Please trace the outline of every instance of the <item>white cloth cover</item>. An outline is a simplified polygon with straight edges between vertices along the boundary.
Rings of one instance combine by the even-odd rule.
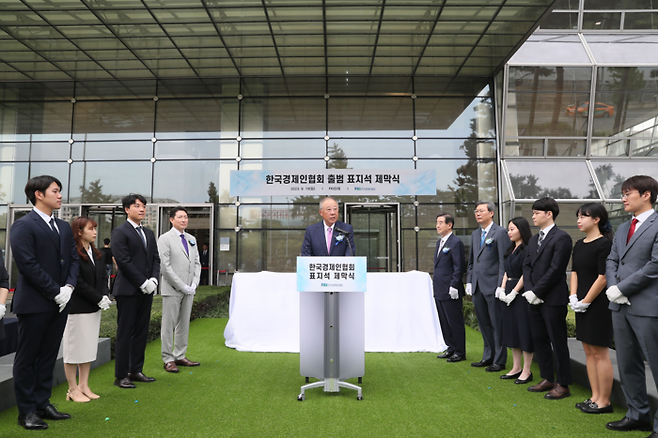
[[[402,273],[367,273],[368,288],[365,297],[365,351],[370,352],[441,352],[447,348],[443,338],[433,297],[432,282],[429,274],[417,271]],[[229,308],[229,320],[224,333],[226,346],[240,351],[261,352],[299,352],[300,333],[299,324],[300,317],[299,294],[296,290],[296,273],[276,273],[264,271],[257,273],[236,273],[233,278]]]

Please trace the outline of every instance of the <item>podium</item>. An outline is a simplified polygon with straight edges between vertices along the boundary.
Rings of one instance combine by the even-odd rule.
[[[323,387],[325,392],[339,392],[341,388],[357,390],[357,400],[362,400],[362,387],[343,381],[350,378],[363,377],[365,370],[365,310],[364,301],[367,283],[367,268],[366,257],[297,257],[297,288],[300,293],[300,375],[307,377],[313,377],[320,380],[302,386],[298,401],[305,401],[305,391],[309,389]]]

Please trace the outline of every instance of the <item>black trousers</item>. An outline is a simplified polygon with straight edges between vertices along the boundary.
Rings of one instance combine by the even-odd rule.
[[[530,306],[530,325],[534,349],[534,356],[539,365],[541,377],[551,382],[556,382],[564,387],[572,384],[572,376],[570,364],[570,355],[567,342],[567,333],[566,320],[567,310],[566,306],[549,306],[542,304]],[[555,373],[553,352],[557,358],[557,373]]]
[[[145,350],[147,339],[153,295],[140,292],[132,296],[115,296],[117,304],[117,331],[115,349],[115,378],[126,378],[129,372],[135,374],[143,371]]]
[[[448,347],[448,352],[454,354],[461,356],[465,356],[465,329],[462,306],[462,298],[454,300],[440,300],[435,297],[435,301],[444,340]]]
[[[54,368],[67,320],[68,313],[65,309],[63,312],[55,311],[39,313],[17,315],[18,321],[18,343],[13,366],[13,373],[15,393],[19,414],[24,415],[31,412],[42,410],[50,404]]]

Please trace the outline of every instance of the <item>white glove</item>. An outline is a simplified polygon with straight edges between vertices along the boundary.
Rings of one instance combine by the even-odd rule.
[[[519,293],[517,291],[513,290],[510,293],[505,296],[503,300],[509,307],[511,303],[512,303]]]
[[[450,298],[454,300],[459,298],[459,293],[457,289],[453,287],[451,287],[450,286],[449,291]]]
[[[500,299],[498,300],[504,301],[505,294],[505,290],[503,288],[499,287],[497,287],[495,293],[495,298]]]
[[[154,282],[156,286],[159,284],[158,279],[154,277],[150,277],[152,278],[148,279]]]
[[[536,296],[533,291],[527,291],[521,295],[528,301],[529,304],[534,305],[538,305],[544,302],[543,300]]]
[[[472,283],[467,283],[465,288],[465,292],[467,294],[465,295],[472,296]]]
[[[569,303],[573,310],[573,305],[575,305],[578,301],[577,295],[575,294],[571,294],[569,297]]]
[[[1,319],[5,316],[6,312],[6,305],[4,304],[0,304],[0,319]]]
[[[609,301],[614,302],[618,304],[625,304],[630,305],[630,302],[627,297],[623,295],[623,294],[616,285],[608,288],[606,292],[606,296],[608,297]]]
[[[103,310],[108,310],[110,307],[111,302],[108,296],[103,296],[102,300],[98,302],[98,307]]]
[[[69,285],[60,287],[60,293],[55,296],[54,300],[59,306],[59,312],[61,313],[64,309],[70,300],[73,290]]]
[[[585,313],[587,309],[590,305],[592,303],[585,303],[581,301],[579,301],[575,304],[571,306],[575,313]]]
[[[157,283],[153,281],[154,279],[152,278],[148,280],[142,285],[141,289],[144,294],[151,294],[155,291],[157,287]]]
[[[189,295],[190,295],[194,294],[194,290],[191,286],[185,285],[184,285],[183,289],[183,293]]]

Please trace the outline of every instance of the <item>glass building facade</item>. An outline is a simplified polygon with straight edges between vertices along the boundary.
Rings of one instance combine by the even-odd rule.
[[[533,199],[546,195],[559,199],[563,212],[556,223],[570,230],[574,238],[582,237],[575,224],[575,209],[584,202],[604,202],[615,226],[628,218],[621,204],[621,182],[634,174],[646,174],[657,178],[658,62],[657,35],[654,19],[658,11],[658,1],[621,1],[564,0],[557,3],[553,12],[540,23],[540,27],[508,62],[499,80],[504,89],[501,128],[501,193],[506,219],[518,214],[530,218]]]
[[[557,221],[576,235],[574,210],[586,200],[606,203],[621,222],[619,183],[634,173],[653,174],[658,110],[658,47],[655,21],[656,1],[525,0],[360,2],[356,4],[334,1],[103,1],[2,1],[0,12],[0,247],[7,248],[9,225],[29,209],[23,190],[27,178],[48,172],[64,182],[63,219],[88,213],[100,223],[99,241],[126,218],[118,205],[122,196],[135,191],[150,200],[146,223],[159,233],[168,229],[167,210],[178,203],[189,207],[192,232],[211,249],[211,282],[229,282],[234,271],[293,271],[306,226],[318,221],[318,196],[278,197],[232,197],[229,191],[231,170],[408,169],[437,170],[437,187],[435,196],[338,197],[341,214],[356,227],[358,252],[369,257],[372,271],[432,270],[436,213],[444,210],[456,216],[455,233],[470,246],[470,234],[477,225],[472,214],[476,200],[492,200],[500,206],[502,223],[519,214],[529,217],[532,200],[547,194],[559,200],[564,211]]]

